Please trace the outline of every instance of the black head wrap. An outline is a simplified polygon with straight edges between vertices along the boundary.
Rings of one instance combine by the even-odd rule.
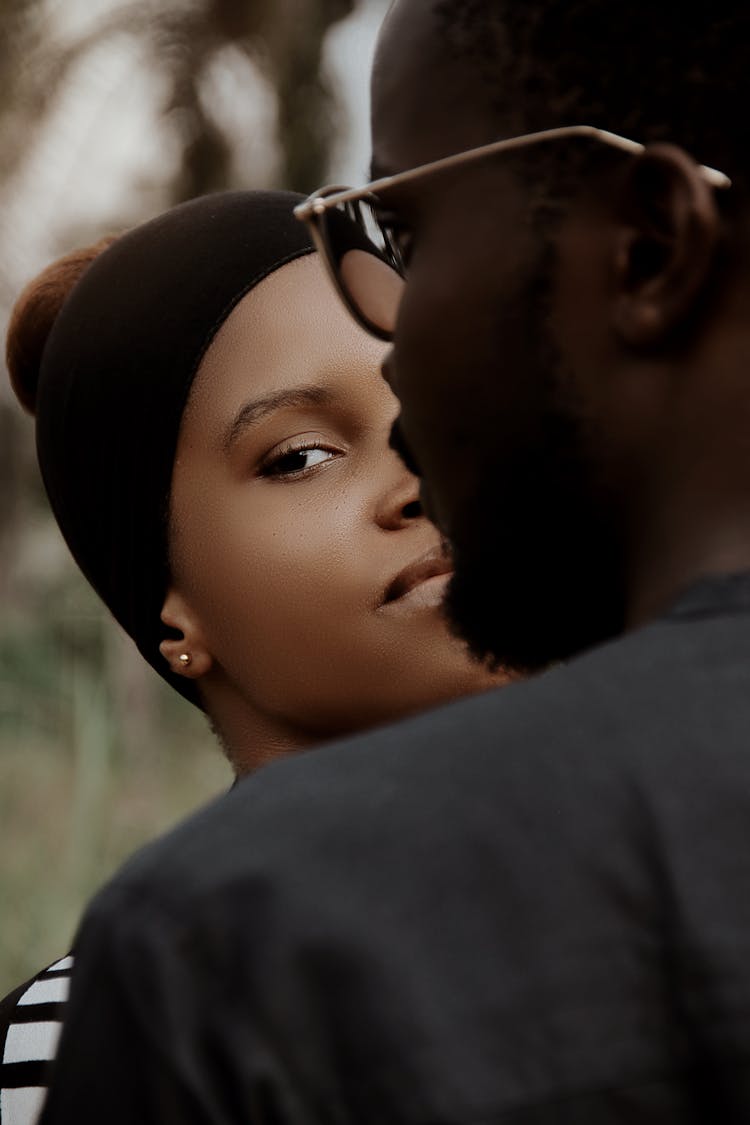
[[[54,325],[44,351],[36,400],[38,460],[54,513],[78,565],[148,662],[182,694],[199,703],[193,681],[172,674],[157,648],[167,632],[159,619],[168,584],[167,516],[172,472],[180,423],[194,376],[214,335],[242,297],[277,268],[313,250],[304,226],[293,218],[292,209],[301,197],[281,192],[231,192],[206,196],[182,205],[125,234],[91,264],[66,301]]]

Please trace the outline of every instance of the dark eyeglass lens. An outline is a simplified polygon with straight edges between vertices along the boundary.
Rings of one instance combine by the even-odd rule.
[[[364,324],[382,338],[390,340],[395,327],[396,317],[403,287],[403,280],[399,257],[371,206],[366,201],[355,201],[343,205],[328,215],[326,237],[342,290]]]
[[[350,209],[350,217],[356,222],[360,229],[376,248],[390,266],[403,274],[403,263],[397,246],[394,241],[388,228],[380,222],[378,215],[372,204],[366,200],[358,200],[348,205]]]

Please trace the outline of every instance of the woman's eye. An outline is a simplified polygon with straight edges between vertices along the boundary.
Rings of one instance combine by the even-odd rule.
[[[261,474],[267,477],[279,477],[299,475],[323,463],[332,459],[338,455],[336,451],[323,448],[319,446],[289,449],[272,458],[262,467]]]

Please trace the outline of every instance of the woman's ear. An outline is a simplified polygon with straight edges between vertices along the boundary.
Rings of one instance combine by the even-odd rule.
[[[707,288],[721,235],[721,219],[713,188],[704,170],[681,149],[671,145],[650,145],[635,159],[622,189],[620,231],[616,247],[614,276],[615,292],[614,327],[625,345],[638,348],[658,346],[673,332],[689,322],[697,301]]]
[[[213,658],[205,643],[202,631],[194,614],[181,595],[171,586],[165,598],[161,613],[161,622],[175,635],[165,638],[159,645],[160,652],[169,665],[172,672],[190,679],[198,679],[206,675],[213,665]]]

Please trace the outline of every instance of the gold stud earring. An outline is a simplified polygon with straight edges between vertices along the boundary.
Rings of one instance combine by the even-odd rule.
[[[180,654],[178,659],[184,668],[189,667],[192,662],[192,656],[187,653]]]

